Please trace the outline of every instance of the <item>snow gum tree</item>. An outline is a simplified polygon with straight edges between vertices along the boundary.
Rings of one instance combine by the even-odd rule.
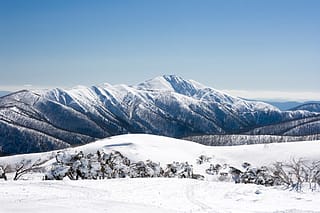
[[[37,159],[36,161],[28,160],[23,160],[18,163],[16,163],[15,168],[15,174],[13,180],[18,180],[24,175],[28,173],[34,171],[43,169],[41,167],[42,163],[43,165],[46,161],[47,160]]]
[[[0,166],[0,179],[2,179],[7,180],[6,171],[6,169],[9,167],[5,166]]]
[[[320,184],[320,161],[309,161],[301,159],[295,160],[297,159],[292,159],[289,163],[284,163],[278,162],[273,165],[273,175],[276,181],[281,185],[285,185],[292,190],[301,191],[303,183],[308,183],[310,189],[315,191]]]

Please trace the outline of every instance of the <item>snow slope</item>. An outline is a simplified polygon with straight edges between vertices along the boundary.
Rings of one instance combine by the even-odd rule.
[[[188,141],[170,138],[168,137],[143,134],[128,134],[126,135],[116,136],[102,140],[79,147],[74,149],[86,151],[87,152],[96,152],[97,149],[102,149],[106,152],[114,150],[120,151],[122,153],[130,159],[139,160],[145,160],[150,159],[156,162],[163,164],[171,163],[173,161],[178,161],[182,162],[187,161],[195,166],[197,157],[201,155],[206,155],[212,157],[214,162],[220,163],[226,163],[240,167],[241,163],[246,161],[258,166],[265,165],[278,161],[285,161],[290,160],[293,158],[306,158],[312,160],[316,160],[320,158],[320,141],[297,142],[285,143],[258,144],[256,145],[226,146],[217,147],[207,146]]]
[[[278,187],[267,187],[250,184],[236,184],[229,182],[215,182],[207,175],[205,181],[201,181],[189,179],[149,178],[133,179],[87,180],[72,181],[68,180],[58,181],[41,181],[41,174],[31,174],[25,177],[33,180],[26,181],[4,181],[0,179],[0,213],[30,212],[36,213],[45,212],[103,212],[227,212],[319,212],[320,200],[320,193],[308,191],[300,193],[282,189]],[[198,144],[193,142],[152,135],[138,134],[133,135],[129,134],[108,138],[75,148],[67,148],[69,152],[83,151],[88,153],[103,149],[106,153],[116,149],[132,160],[143,160],[150,159],[163,165],[175,161],[187,161],[194,165],[194,172],[203,174],[207,164],[198,165],[195,161],[199,155],[204,154],[213,157],[212,162],[217,163],[227,163],[234,166],[239,166],[242,162],[246,161],[256,165],[268,165],[276,161],[285,161],[291,158],[304,158],[308,160],[320,160],[320,141],[281,143],[262,145],[246,145],[227,147],[211,147]],[[53,158],[55,151],[45,153],[27,154],[0,158],[0,164],[17,162],[23,159],[48,159]],[[45,166],[49,166],[55,159],[47,161]]]
[[[11,182],[0,181],[0,212],[5,213],[23,213],[27,212],[38,213],[46,212],[51,213],[57,212],[62,213],[76,212],[81,213],[93,212],[98,213],[117,213],[122,212],[139,213],[143,212],[168,213],[197,212],[223,213],[234,212],[238,213],[265,212],[289,212],[293,213],[308,212],[319,212],[320,200],[320,192],[298,193],[291,191],[285,191],[278,188],[265,187],[256,185],[234,184],[235,183],[199,181],[188,179],[175,179],[155,178],[153,179],[116,179],[100,181],[35,181],[27,182],[23,181]]]
[[[294,158],[303,158],[307,160],[320,160],[320,141],[293,142],[287,143],[255,144],[256,145],[223,146],[215,147],[202,145],[194,142],[177,139],[161,136],[142,134],[125,134],[127,135],[116,136],[97,141],[89,144],[73,148],[65,149],[72,153],[82,151],[85,153],[94,153],[98,150],[103,150],[107,153],[113,150],[117,150],[130,159],[134,161],[147,160],[149,159],[155,162],[160,162],[163,166],[174,161],[184,162],[187,161],[193,165],[195,172],[203,173],[207,167],[203,167],[196,164],[196,159],[201,155],[206,155],[212,158],[212,162],[222,164],[226,163],[232,166],[241,167],[242,162],[248,162],[255,166],[267,166],[277,161],[289,161]],[[8,163],[13,164],[24,159],[30,159],[35,160],[39,158],[43,159],[54,159],[45,164],[48,165],[55,160],[54,155],[55,151],[52,152],[18,155],[0,158],[0,165]]]

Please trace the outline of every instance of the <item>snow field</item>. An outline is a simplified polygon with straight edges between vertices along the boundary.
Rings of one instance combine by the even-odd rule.
[[[212,176],[206,174],[205,181],[201,181],[189,179],[161,178],[114,179],[104,180],[87,180],[71,181],[67,179],[60,181],[40,181],[44,174],[29,174],[24,177],[28,181],[4,181],[0,178],[0,213],[30,212],[34,213],[47,212],[57,212],[61,213],[74,211],[78,213],[91,212],[205,212],[241,212],[320,212],[320,191],[313,192],[305,190],[299,193],[294,191],[286,190],[280,187],[267,187],[251,184],[235,184],[231,182],[216,182]],[[248,162],[255,166],[270,165],[275,162],[301,158],[308,160],[320,160],[320,141],[299,142],[235,146],[229,147],[210,147],[191,142],[159,136],[138,134],[136,135],[125,135],[112,137],[79,147],[67,149],[72,153],[82,151],[86,153],[94,153],[98,150],[102,150],[107,153],[113,150],[119,151],[125,156],[134,161],[145,160],[149,159],[155,162],[160,162],[162,167],[174,161],[183,162],[187,161],[194,166],[194,173],[204,174],[210,163],[227,163],[232,166],[239,167],[244,162]],[[0,158],[0,164],[18,162],[24,159],[48,159],[44,166],[49,166],[55,161],[54,156],[56,152],[39,153],[6,157]],[[200,165],[196,164],[196,159],[201,155],[212,157],[211,162]],[[11,174],[7,177],[11,179]]]
[[[320,212],[320,194],[316,192],[312,193],[298,193],[278,188],[266,187],[250,184],[238,184],[223,182],[216,182],[200,181],[189,179],[176,179],[156,178],[138,179],[118,179],[90,181],[86,180],[76,181],[34,181],[0,182],[0,200],[1,212],[5,213],[28,212],[38,213],[47,212],[59,212],[61,213],[74,211],[78,213],[93,212],[195,212],[238,212],[242,213],[249,212]]]

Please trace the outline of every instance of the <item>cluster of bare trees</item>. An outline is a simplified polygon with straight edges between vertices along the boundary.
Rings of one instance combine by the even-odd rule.
[[[290,163],[276,162],[273,166],[273,176],[277,182],[288,187],[291,187],[292,190],[301,191],[303,183],[308,183],[310,190],[316,190],[318,185],[320,188],[320,161],[309,161],[301,159],[295,160],[297,159],[292,159]]]
[[[40,159],[38,159],[34,161],[32,160],[21,160],[20,162],[16,163],[13,165],[7,165],[9,164],[4,165],[0,165],[0,179],[8,180],[8,178],[7,174],[10,173],[14,173],[13,180],[18,180],[23,176],[31,172],[42,171],[43,169],[42,165],[46,162]]]

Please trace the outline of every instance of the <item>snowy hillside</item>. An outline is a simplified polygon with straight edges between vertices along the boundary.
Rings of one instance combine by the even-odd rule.
[[[263,144],[232,146],[223,146],[215,147],[202,145],[194,142],[176,139],[160,136],[141,134],[128,134],[126,135],[116,136],[97,141],[92,143],[74,148],[66,149],[71,153],[75,153],[81,151],[85,153],[94,153],[98,150],[102,150],[107,153],[113,150],[119,151],[128,158],[134,161],[147,160],[149,159],[155,162],[159,162],[163,165],[176,161],[183,162],[188,162],[193,165],[196,172],[203,173],[205,168],[196,164],[197,158],[201,155],[205,155],[212,158],[212,162],[222,164],[226,163],[240,168],[242,163],[247,162],[257,166],[269,165],[277,161],[289,161],[294,158],[297,159],[301,158],[311,160],[319,160],[320,152],[320,141],[315,141]],[[23,159],[30,160],[42,159],[54,159],[45,164],[49,165],[55,161],[53,152],[41,153],[18,155],[0,158],[0,165],[9,164],[13,164],[19,162]]]
[[[248,101],[226,94],[191,80],[185,80],[179,77],[170,75],[158,77],[133,86],[104,84],[90,87],[79,86],[69,90],[59,89],[35,91],[22,91],[0,98],[0,155],[46,151],[55,149],[64,148],[75,145],[80,145],[110,136],[131,133],[144,133],[168,136],[177,138],[195,135],[216,134],[236,134],[249,131],[262,126],[286,123],[292,121],[299,123],[299,120],[312,119],[316,122],[307,128],[312,128],[312,134],[319,134],[319,113],[304,111],[289,111],[283,112],[272,106],[262,102]],[[306,135],[310,132],[305,128],[297,128],[290,134],[297,135]],[[271,128],[268,134],[273,134]]]
[[[0,179],[0,201],[1,211],[8,212],[73,212],[136,212],[318,212],[320,203],[320,192],[305,191],[301,193],[283,189],[283,187],[268,187],[251,184],[237,184],[227,181],[219,182],[207,174],[204,181],[188,179],[166,178],[139,178],[133,179],[129,178],[117,179],[71,181],[66,179],[62,181],[41,181],[43,173],[32,173],[25,176],[30,181],[4,181]],[[303,158],[307,160],[319,160],[320,152],[320,141],[283,143],[279,144],[255,145],[246,145],[227,147],[210,147],[187,141],[152,135],[132,135],[128,134],[109,138],[75,148],[69,148],[68,152],[73,153],[81,151],[88,153],[95,153],[98,149],[108,153],[115,149],[134,161],[151,159],[162,164],[187,161],[193,165],[196,173],[205,174],[204,170],[208,167],[210,163],[197,164],[196,159],[201,155],[212,157],[211,163],[225,163],[238,167],[244,162],[249,162],[255,165],[269,165],[277,161],[288,161],[293,158]],[[0,158],[0,165],[7,163],[13,164],[24,159],[53,159],[46,162],[43,166],[48,168],[55,160],[53,151],[48,153],[26,154]]]
[[[284,143],[280,143],[249,145],[216,147],[206,146],[192,142],[160,136],[138,134],[116,136],[78,147],[73,149],[78,150],[82,150],[85,152],[93,152],[101,148],[107,152],[114,150],[119,151],[131,159],[138,160],[145,160],[149,159],[164,164],[170,163],[173,161],[187,161],[192,164],[196,164],[196,159],[201,155],[211,156],[213,161],[221,164],[226,163],[240,167],[242,162],[250,162],[258,166],[271,164],[276,161],[286,161],[295,158],[306,158],[310,160],[315,160],[319,159],[320,153],[320,142],[318,141]]]

